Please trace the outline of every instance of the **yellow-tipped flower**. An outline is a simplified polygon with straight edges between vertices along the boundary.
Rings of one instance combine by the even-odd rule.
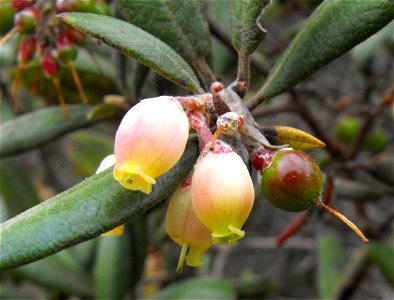
[[[183,187],[179,187],[171,199],[166,216],[166,229],[167,233],[173,241],[183,248],[180,256],[177,271],[181,271],[186,255],[186,264],[190,266],[197,267],[202,265],[200,258],[208,249],[212,244],[211,232],[204,226],[198,218],[192,206],[192,198],[190,185]]]
[[[188,139],[189,127],[188,119],[180,104],[171,97],[163,96],[143,100],[139,103],[130,109],[123,119],[117,131],[115,139],[115,154],[117,163],[114,169],[114,177],[124,187],[131,190],[139,190],[147,194],[151,193],[152,185],[156,183],[156,178],[170,170],[182,156]]]
[[[227,145],[221,142],[217,141],[217,145],[216,150],[209,152],[199,160],[195,167],[194,174],[192,178],[192,202],[197,215],[201,221],[211,232],[214,243],[228,243],[233,246],[246,234],[241,229],[251,211],[254,201],[254,189],[252,181],[246,166],[240,157]]]

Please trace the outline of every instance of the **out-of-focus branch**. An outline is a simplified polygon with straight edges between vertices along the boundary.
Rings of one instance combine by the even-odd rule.
[[[340,158],[344,155],[339,145],[327,135],[325,131],[321,127],[319,122],[313,115],[309,108],[293,88],[290,92],[292,96],[292,100],[294,101],[296,109],[298,113],[309,126],[316,136],[318,138],[323,141],[326,145],[326,147],[332,157]]]
[[[237,56],[237,51],[233,48],[230,37],[222,30],[212,21],[208,20],[210,32],[225,46],[233,53]],[[250,59],[250,65],[259,73],[264,76],[268,76],[268,72],[264,66],[257,60],[251,56]]]
[[[358,152],[361,147],[361,145],[370,129],[371,129],[375,121],[377,116],[381,113],[386,105],[393,104],[394,100],[394,87],[391,87],[385,92],[379,105],[373,108],[365,119],[360,131],[355,140],[352,144],[346,156],[348,159],[352,159],[356,156]]]
[[[261,108],[257,110],[256,110],[252,113],[253,117],[257,119],[258,118],[273,114],[276,114],[286,112],[292,112],[296,111],[296,110],[293,104],[289,103],[285,103],[277,105]]]

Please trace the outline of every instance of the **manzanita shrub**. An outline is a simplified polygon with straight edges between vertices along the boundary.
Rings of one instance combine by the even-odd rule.
[[[370,264],[376,264],[389,283],[394,285],[393,250],[384,243],[393,216],[366,227],[369,218],[364,203],[357,203],[355,211],[350,210],[351,219],[365,229],[366,236],[353,222],[333,208],[338,206],[335,195],[338,173],[354,180],[354,169],[362,169],[381,183],[380,198],[392,191],[392,178],[385,176],[378,166],[387,143],[382,129],[372,129],[374,121],[393,103],[392,73],[367,87],[364,97],[375,97],[374,105],[362,119],[343,114],[331,135],[323,125],[324,119],[315,114],[302,98],[309,93],[303,85],[313,74],[374,34],[380,34],[393,24],[394,4],[389,0],[339,0],[309,1],[234,0],[230,1],[174,0],[49,0],[12,0],[0,9],[2,38],[2,61],[11,61],[6,55],[16,58],[7,65],[10,90],[4,93],[1,130],[0,156],[4,165],[1,175],[1,205],[10,219],[1,224],[0,268],[6,270],[0,277],[8,289],[5,297],[26,297],[15,292],[16,278],[26,278],[38,285],[55,289],[57,298],[77,296],[92,298],[119,299],[143,296],[158,299],[192,299],[204,297],[226,299],[263,296],[276,291],[274,286],[253,279],[250,290],[241,279],[231,286],[226,281],[202,278],[173,284],[157,293],[162,285],[197,272],[217,275],[218,266],[210,261],[223,249],[235,249],[248,242],[247,223],[258,217],[258,207],[291,213],[299,212],[282,231],[276,231],[278,247],[292,239],[308,220],[317,228],[324,225],[330,212],[349,226],[368,245],[358,247],[359,251],[347,269],[343,245],[329,234],[318,234],[317,250],[319,259],[318,289],[320,298],[349,298]],[[47,184],[37,181],[41,194],[54,196],[31,196],[35,190],[14,155],[38,149],[46,173],[68,172],[57,165],[51,166],[45,145],[71,131],[75,134],[68,149],[68,157],[88,178],[61,193],[58,180],[52,176]],[[275,53],[276,59],[272,67],[262,60],[264,40],[272,34],[265,27],[275,13],[289,14],[300,9],[312,11],[283,53]],[[211,33],[237,55],[236,74],[221,79],[212,69],[212,50]],[[276,113],[269,105],[287,94],[293,100],[276,110],[298,115],[310,126],[315,136],[299,129],[281,124],[268,125],[260,116]],[[176,255],[164,255],[163,245],[168,245],[164,232],[180,247]],[[376,168],[356,160],[361,148],[369,151]],[[149,76],[158,78],[154,85],[166,86],[157,94],[141,89],[151,81]],[[216,25],[223,9],[230,25],[228,33]],[[360,95],[339,100],[338,110],[346,110]],[[330,157],[325,163],[314,151],[325,147]],[[96,124],[97,130],[78,137],[79,129]],[[22,98],[21,87],[34,97],[29,104]],[[350,196],[360,193],[357,186],[348,192]],[[56,98],[60,105],[36,109],[43,105],[56,103]],[[87,151],[72,149],[75,143]],[[262,204],[259,198],[267,200],[270,204]],[[71,104],[76,98],[83,104]],[[177,267],[172,259],[179,256]]]

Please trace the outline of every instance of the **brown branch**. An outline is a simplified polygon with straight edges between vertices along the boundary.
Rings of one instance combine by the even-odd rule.
[[[296,94],[293,88],[290,92],[292,96],[292,99],[296,105],[296,109],[298,113],[309,126],[313,132],[316,137],[323,141],[326,145],[326,147],[332,157],[340,158],[343,156],[343,152],[338,144],[327,135],[325,131],[321,127],[319,122],[313,115],[309,108],[302,99],[300,99],[297,92]]]
[[[375,121],[377,116],[382,112],[385,106],[393,103],[394,95],[394,87],[391,87],[385,92],[379,105],[370,110],[362,125],[359,133],[354,141],[351,146],[346,156],[349,160],[354,158],[357,154],[367,134],[372,127]]]
[[[209,28],[214,37],[230,50],[233,54],[237,55],[237,51],[233,48],[230,37],[211,20],[208,19]],[[250,65],[260,74],[264,76],[268,76],[268,72],[264,65],[262,64],[256,59],[252,56],[250,58]]]

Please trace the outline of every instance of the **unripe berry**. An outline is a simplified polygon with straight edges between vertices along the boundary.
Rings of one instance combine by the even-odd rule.
[[[335,134],[338,139],[342,142],[346,144],[350,144],[356,137],[360,130],[361,125],[359,119],[355,117],[351,116],[345,116],[341,118],[340,118],[337,124],[336,125]]]
[[[188,118],[179,103],[172,97],[163,96],[143,100],[128,111],[124,117],[117,131],[115,139],[115,153],[117,164],[114,169],[114,173],[115,179],[119,181],[122,186],[128,189],[141,191],[148,194],[151,192],[152,186],[156,181],[155,179],[168,171],[173,167],[183,154],[188,139],[189,127]]]
[[[216,142],[215,150],[207,152],[196,164],[192,181],[192,199],[194,208],[200,220],[211,232],[214,243],[227,243],[234,245],[246,234],[241,229],[250,213],[254,202],[254,189],[252,181],[247,168],[240,156],[229,146],[221,141]]]
[[[172,197],[166,215],[166,230],[171,239],[180,246],[183,247],[177,270],[181,270],[186,250],[189,248],[186,258],[187,265],[197,267],[202,265],[200,258],[208,249],[212,244],[212,239],[210,231],[204,226],[198,218],[194,210],[192,203],[192,196],[190,183],[187,183],[179,187]]]
[[[276,207],[286,211],[296,212],[304,210],[316,205],[323,188],[323,179],[321,171],[319,167],[312,157],[303,152],[294,150],[282,150],[275,152],[270,163],[263,168],[261,185],[263,193],[268,201]]]

